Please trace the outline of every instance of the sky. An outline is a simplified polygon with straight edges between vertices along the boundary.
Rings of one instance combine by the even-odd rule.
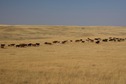
[[[89,26],[126,26],[126,0],[0,0],[0,24],[22,25],[72,25]]]

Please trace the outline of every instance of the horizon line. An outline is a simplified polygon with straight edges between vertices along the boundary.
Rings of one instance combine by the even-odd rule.
[[[0,24],[0,26],[113,26],[122,27],[126,27],[126,26],[123,26],[119,25],[121,26],[113,25],[53,25],[41,24],[42,25],[38,24]]]

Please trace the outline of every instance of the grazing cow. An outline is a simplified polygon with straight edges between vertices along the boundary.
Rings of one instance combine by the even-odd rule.
[[[109,41],[113,41],[116,42],[118,38],[113,37],[109,37]]]
[[[93,42],[95,41],[91,39],[88,41]]]
[[[60,41],[53,41],[53,43],[60,43]]]
[[[37,46],[40,46],[40,43],[36,43]]]
[[[119,39],[116,41],[121,42],[121,40]]]
[[[48,42],[46,42],[43,44],[52,45],[52,43]]]
[[[20,47],[20,45],[16,45],[16,47]]]
[[[85,43],[85,41],[80,41],[83,43]]]
[[[101,38],[94,38],[94,40],[101,40]]]
[[[80,39],[79,40],[75,40],[75,42],[80,42],[84,40]]]
[[[113,41],[113,39],[109,39],[109,41]]]
[[[64,44],[68,41],[66,40],[64,41],[60,42],[63,44]]]
[[[109,37],[109,41],[113,41],[113,38],[111,37]]]
[[[32,43],[28,43],[30,44],[27,44],[27,46],[32,46]]]
[[[22,43],[24,44],[19,44],[21,48],[22,47],[26,47],[28,45],[26,44]]]
[[[120,39],[121,41],[125,41],[125,39],[121,38]]]
[[[106,42],[108,41],[108,39],[104,39],[101,41]]]
[[[94,42],[97,44],[98,44],[101,42],[99,41]]]
[[[15,44],[10,44],[7,46],[11,46],[9,47],[14,46],[15,46]]]
[[[75,40],[75,42],[80,42],[80,40]]]
[[[117,41],[120,42],[124,41],[126,40],[122,38],[118,38]]]
[[[87,38],[86,41],[90,42],[94,42],[94,40],[89,38]]]
[[[1,48],[5,48],[5,44],[1,44]]]

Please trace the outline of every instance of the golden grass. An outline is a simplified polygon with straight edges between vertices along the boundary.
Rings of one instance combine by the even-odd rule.
[[[0,49],[0,84],[126,84],[126,41],[124,42],[117,42],[119,43],[111,42],[103,43],[96,45],[98,44],[92,43],[69,43],[62,45],[51,45],[51,46],[42,44],[44,41],[61,40],[84,38],[88,38],[88,37],[92,38],[97,37],[106,38],[110,36],[121,37],[125,38],[126,34],[126,28],[124,27],[113,27],[109,26],[105,27],[101,27],[93,26],[89,27],[75,26],[10,26],[4,26],[6,27],[1,26],[0,29],[0,39],[1,37],[0,43],[7,43],[7,44],[11,43],[40,42],[41,46],[37,47],[19,48],[11,47],[7,47],[4,49]],[[11,35],[15,35],[11,37],[10,38],[10,35]],[[8,38],[3,38],[6,36]],[[18,39],[18,38],[22,38],[23,39]],[[5,35],[9,33],[9,35]],[[38,39],[36,38],[41,37]]]

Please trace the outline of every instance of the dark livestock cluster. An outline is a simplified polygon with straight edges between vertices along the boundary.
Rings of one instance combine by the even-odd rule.
[[[88,38],[84,40],[85,39],[68,40],[59,41],[45,42],[44,43],[45,45],[49,45],[60,44],[73,43],[73,42],[76,43],[86,43],[84,42],[91,43],[100,44],[102,42],[121,42],[126,41],[126,38],[120,38],[114,37],[110,37],[108,38],[103,38],[105,39],[99,38],[93,38],[95,39]],[[11,47],[22,48],[35,46],[34,47],[40,46],[40,43],[28,43],[14,44],[6,44],[2,43],[1,45],[0,43],[0,47],[3,48],[7,47]]]
[[[12,43],[14,44],[0,44],[1,48],[10,47],[22,48],[27,47],[36,46],[40,46],[40,43],[29,43],[25,44],[27,43],[16,44]]]
[[[89,42],[87,43],[91,42],[89,43],[94,43],[98,44],[102,42],[121,42],[126,41],[126,38],[118,38],[114,37],[111,37],[103,39],[99,38],[93,38],[95,39],[88,38],[84,40],[84,39],[70,40],[59,41],[45,42],[44,44],[48,45],[59,44],[63,44],[75,42],[76,43],[82,43]]]

